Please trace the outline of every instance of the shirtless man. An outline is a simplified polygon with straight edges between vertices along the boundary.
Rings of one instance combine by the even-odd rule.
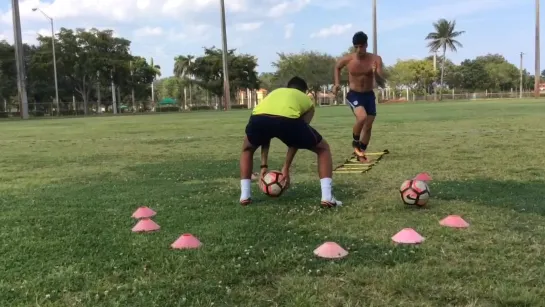
[[[342,69],[346,66],[349,73],[349,91],[346,96],[346,102],[352,110],[356,118],[356,121],[353,127],[353,139],[352,146],[357,157],[360,162],[368,162],[365,153],[370,141],[372,126],[376,116],[376,110],[375,95],[373,89],[375,80],[380,87],[384,87],[383,67],[381,57],[366,51],[368,44],[368,37],[365,33],[360,31],[354,34],[353,39],[354,53],[344,56],[337,61],[334,72],[334,82],[333,93],[336,95],[340,87],[340,74]]]

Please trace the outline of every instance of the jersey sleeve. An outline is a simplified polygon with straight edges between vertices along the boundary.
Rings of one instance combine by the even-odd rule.
[[[300,100],[300,102],[301,114],[302,114],[308,111],[314,107],[314,103],[311,98],[307,95],[302,93]]]

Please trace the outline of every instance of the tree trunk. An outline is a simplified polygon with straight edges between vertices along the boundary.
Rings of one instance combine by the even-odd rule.
[[[441,69],[441,78],[440,82],[441,86],[439,98],[440,101],[442,101],[442,95],[444,84],[444,72],[446,56],[446,46],[443,46],[443,51]]]

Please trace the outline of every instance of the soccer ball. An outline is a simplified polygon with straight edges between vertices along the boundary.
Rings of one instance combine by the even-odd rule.
[[[424,181],[412,179],[410,179],[403,182],[400,188],[400,192],[401,198],[404,204],[408,205],[425,206],[429,200],[430,194],[430,190],[428,185]]]
[[[267,195],[271,197],[278,197],[285,191],[287,187],[283,186],[280,182],[282,175],[282,173],[278,171],[269,171],[260,181],[260,186],[262,191]]]

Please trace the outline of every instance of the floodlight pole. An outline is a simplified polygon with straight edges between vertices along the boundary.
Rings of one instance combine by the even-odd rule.
[[[19,4],[19,0],[12,0],[12,12],[13,24],[14,38],[15,54],[17,74],[17,80],[18,90],[20,105],[20,114],[22,119],[29,119],[28,108],[28,99],[26,89],[26,81],[23,57],[23,52],[24,54],[22,39],[20,17]]]
[[[523,57],[524,53],[522,52],[520,52],[520,77],[519,94],[519,98],[522,99],[523,97]]]
[[[540,0],[535,0],[535,73],[534,96],[538,99],[540,96],[540,73],[541,75],[540,68],[540,19]]]
[[[373,53],[376,54],[377,54],[378,51],[376,50],[378,49],[377,42],[377,4],[376,0],[374,0],[372,1],[373,9],[373,34]]]
[[[221,12],[221,19],[223,54],[222,58],[223,66],[223,76],[224,94],[224,98],[225,110],[229,110],[231,106],[230,99],[230,89],[229,80],[228,63],[228,59],[227,55],[228,51],[227,46],[227,38],[226,23],[225,4],[225,0],[220,0]]]
[[[53,19],[44,12],[38,8],[34,8],[31,10],[35,11],[37,10],[40,12],[50,21],[52,40],[52,53],[53,57],[54,79],[55,89],[56,101],[56,115],[60,117],[59,96],[58,90],[57,69],[56,61],[55,42],[54,23]]]

